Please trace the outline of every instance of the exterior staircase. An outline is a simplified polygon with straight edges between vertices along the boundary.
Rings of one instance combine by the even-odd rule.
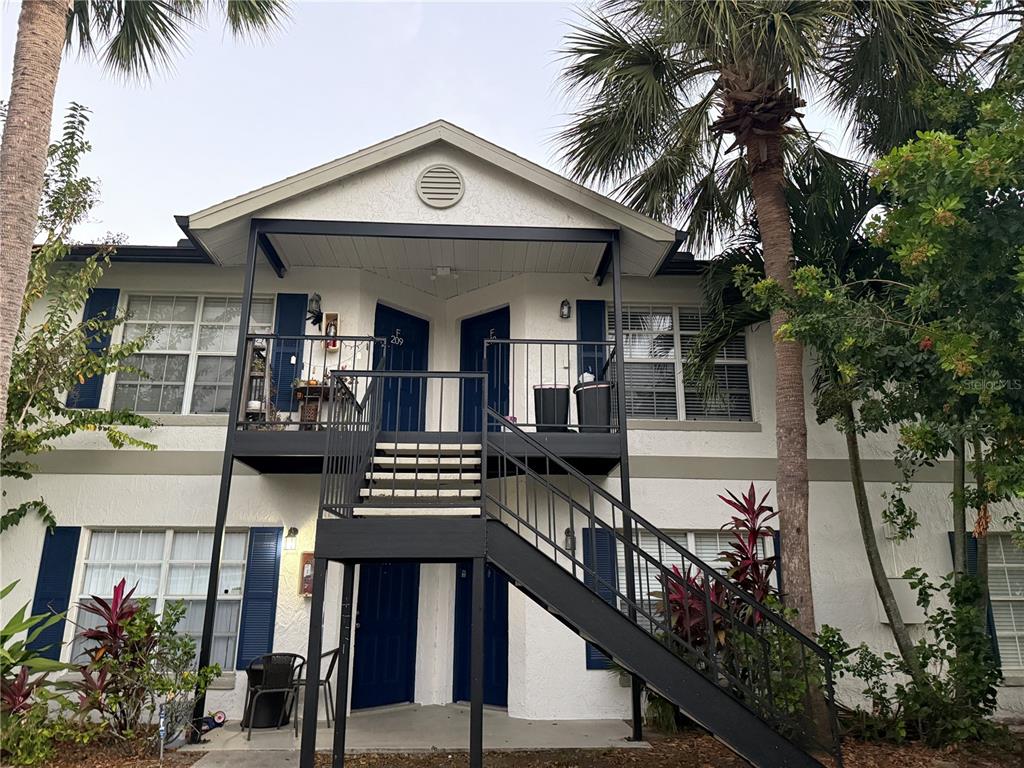
[[[381,433],[377,390],[371,385],[358,407],[329,427],[322,482],[321,512],[348,526],[318,543],[318,556],[358,563],[361,559],[433,559],[484,558],[505,573],[512,583],[565,624],[752,764],[764,768],[814,768],[825,763],[842,768],[830,660],[826,652],[772,608],[756,600],[518,426],[488,407],[485,413],[486,430],[475,433]],[[440,512],[471,518],[447,521],[358,520],[376,515],[429,517]]]
[[[365,506],[385,502],[405,503],[411,500],[443,503],[449,501],[473,501],[478,504],[482,494],[481,471],[481,457],[482,445],[478,443],[431,443],[390,441],[379,438],[364,476],[364,483],[360,490],[360,498]]]

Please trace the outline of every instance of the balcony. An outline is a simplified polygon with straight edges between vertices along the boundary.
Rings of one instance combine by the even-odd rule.
[[[240,402],[234,423],[234,455],[238,460],[262,473],[321,473],[330,427],[355,422],[377,431],[377,442],[403,446],[442,446],[481,442],[486,405],[587,474],[608,474],[620,458],[620,423],[616,398],[614,346],[611,342],[487,339],[477,359],[462,363],[476,370],[457,372],[400,371],[384,339],[354,336],[294,336],[249,334],[246,338]],[[490,442],[522,453],[521,438],[496,423],[486,425]],[[499,468],[487,463],[487,476],[494,476]]]

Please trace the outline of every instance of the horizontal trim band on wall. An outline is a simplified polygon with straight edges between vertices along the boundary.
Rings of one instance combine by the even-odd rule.
[[[34,457],[39,474],[102,475],[165,475],[220,476],[223,454],[218,451],[185,451],[165,450],[149,451],[104,449],[100,450],[59,450]],[[654,456],[632,455],[630,459],[630,474],[633,479],[655,479],[771,481],[775,480],[776,460],[769,458],[753,458],[690,456]],[[849,468],[846,459],[811,459],[807,463],[811,482],[849,482]],[[883,459],[870,459],[863,462],[865,478],[868,482],[895,482],[901,479],[893,463]],[[921,468],[915,478],[915,482],[942,483],[951,482],[952,462],[944,462],[932,467]],[[254,475],[256,471],[236,461],[235,474]],[[616,468],[610,476],[619,476]]]
[[[776,460],[772,458],[760,458],[669,456],[631,456],[629,469],[631,479],[743,480],[758,481],[774,481],[776,476]],[[848,482],[850,477],[848,460],[843,459],[808,459],[808,475],[811,482]],[[863,472],[867,482],[896,482],[903,479],[892,461],[884,459],[863,460]],[[942,462],[933,467],[922,467],[915,476],[912,482],[946,483],[952,480],[952,462]],[[610,474],[618,477],[618,468]]]
[[[38,467],[37,474],[104,475],[165,475],[220,476],[223,462],[223,452],[217,451],[158,450],[154,451],[105,449],[99,450],[79,450],[69,449],[49,452],[32,458],[33,463]],[[236,461],[235,475],[254,475],[259,473]]]

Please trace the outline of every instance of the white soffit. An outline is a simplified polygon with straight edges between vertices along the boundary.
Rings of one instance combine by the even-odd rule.
[[[524,273],[569,274],[593,275],[604,253],[604,244],[538,241],[500,241],[305,235],[269,235],[269,240],[281,258],[294,268],[322,267],[365,270],[442,299],[452,298]]]

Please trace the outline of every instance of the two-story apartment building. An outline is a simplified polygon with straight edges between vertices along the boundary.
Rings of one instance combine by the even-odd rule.
[[[64,660],[76,657],[77,603],[125,578],[157,603],[185,599],[187,628],[224,671],[206,705],[242,715],[246,664],[270,650],[314,655],[343,643],[351,648],[341,686],[352,710],[408,702],[438,704],[479,698],[517,718],[628,718],[631,692],[609,668],[603,650],[640,677],[644,669],[591,617],[573,614],[578,596],[552,576],[492,530],[476,550],[465,524],[483,518],[513,532],[636,625],[651,628],[664,567],[689,562],[675,545],[715,566],[730,510],[716,498],[727,489],[771,491],[776,470],[770,330],[759,327],[725,346],[717,368],[722,396],[711,400],[684,374],[684,362],[702,320],[699,264],[681,250],[684,235],[445,122],[437,122],[179,219],[188,239],[172,247],[123,247],[84,313],[128,309],[123,338],[148,337],[136,364],[148,375],[95,378],[70,395],[79,407],[135,409],[160,421],[148,435],[158,451],[110,450],[97,436],[78,435],[41,459],[33,481],[11,485],[7,503],[44,495],[60,520],[54,536],[28,520],[2,537],[4,580],[21,579],[11,601],[69,610],[69,620],[52,631]],[[808,406],[812,561],[817,621],[840,628],[849,640],[887,648],[891,642],[863,554],[842,438]],[[912,488],[923,525],[912,540],[896,544],[877,528],[891,577],[914,565],[936,576],[950,571],[948,466],[922,470]],[[998,532],[990,545],[993,618],[1007,685],[1024,683],[1024,553]],[[887,484],[897,479],[888,443],[871,440],[863,448],[870,493],[878,513]],[[213,551],[221,553],[206,636],[203,631]],[[1024,712],[1019,689],[1005,687],[1000,698],[1006,712]],[[655,685],[668,695],[676,680]],[[347,593],[356,615],[342,611]]]

